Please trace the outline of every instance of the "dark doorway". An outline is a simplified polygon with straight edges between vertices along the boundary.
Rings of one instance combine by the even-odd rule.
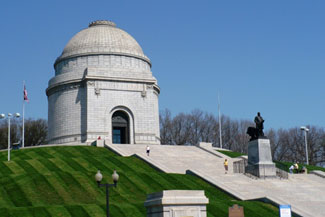
[[[125,112],[121,111],[115,111],[112,117],[112,140],[114,144],[128,144],[130,143],[129,138],[129,118],[127,114]]]

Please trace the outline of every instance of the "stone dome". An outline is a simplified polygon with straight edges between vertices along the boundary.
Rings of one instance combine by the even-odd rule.
[[[55,65],[63,60],[70,58],[82,56],[93,55],[120,55],[129,56],[141,59],[147,62],[151,65],[149,58],[146,56],[144,54],[141,47],[133,37],[123,30],[116,27],[116,24],[110,21],[102,20],[96,21],[90,23],[88,28],[82,30],[72,37],[65,47],[62,53],[55,62]]]

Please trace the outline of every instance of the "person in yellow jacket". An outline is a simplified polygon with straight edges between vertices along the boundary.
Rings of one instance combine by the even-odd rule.
[[[225,174],[227,174],[228,170],[228,162],[226,158],[224,162]]]

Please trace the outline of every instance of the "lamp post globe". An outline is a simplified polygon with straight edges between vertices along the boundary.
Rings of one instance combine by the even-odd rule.
[[[5,118],[5,114],[0,114],[0,119],[1,119]]]
[[[119,176],[117,172],[116,171],[115,169],[112,175],[112,178],[115,185],[116,185],[119,179]]]
[[[17,118],[21,117],[20,116],[20,113],[16,113],[13,115]]]
[[[98,184],[101,182],[103,177],[100,171],[101,170],[98,170],[95,176],[95,179]]]

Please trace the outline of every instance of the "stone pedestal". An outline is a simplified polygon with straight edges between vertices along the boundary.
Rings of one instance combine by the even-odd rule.
[[[276,170],[275,165],[272,160],[271,150],[270,145],[270,140],[268,139],[259,139],[251,141],[248,144],[248,165],[246,168],[246,173],[249,173],[255,176],[262,178],[271,178],[276,177]]]
[[[97,139],[96,142],[96,146],[99,147],[104,147],[104,140],[100,139]]]
[[[204,191],[196,190],[168,190],[160,192],[147,195],[147,199],[144,204],[147,209],[147,217],[185,217],[183,216],[190,217],[207,217],[206,204],[209,204],[209,199],[204,196]]]

